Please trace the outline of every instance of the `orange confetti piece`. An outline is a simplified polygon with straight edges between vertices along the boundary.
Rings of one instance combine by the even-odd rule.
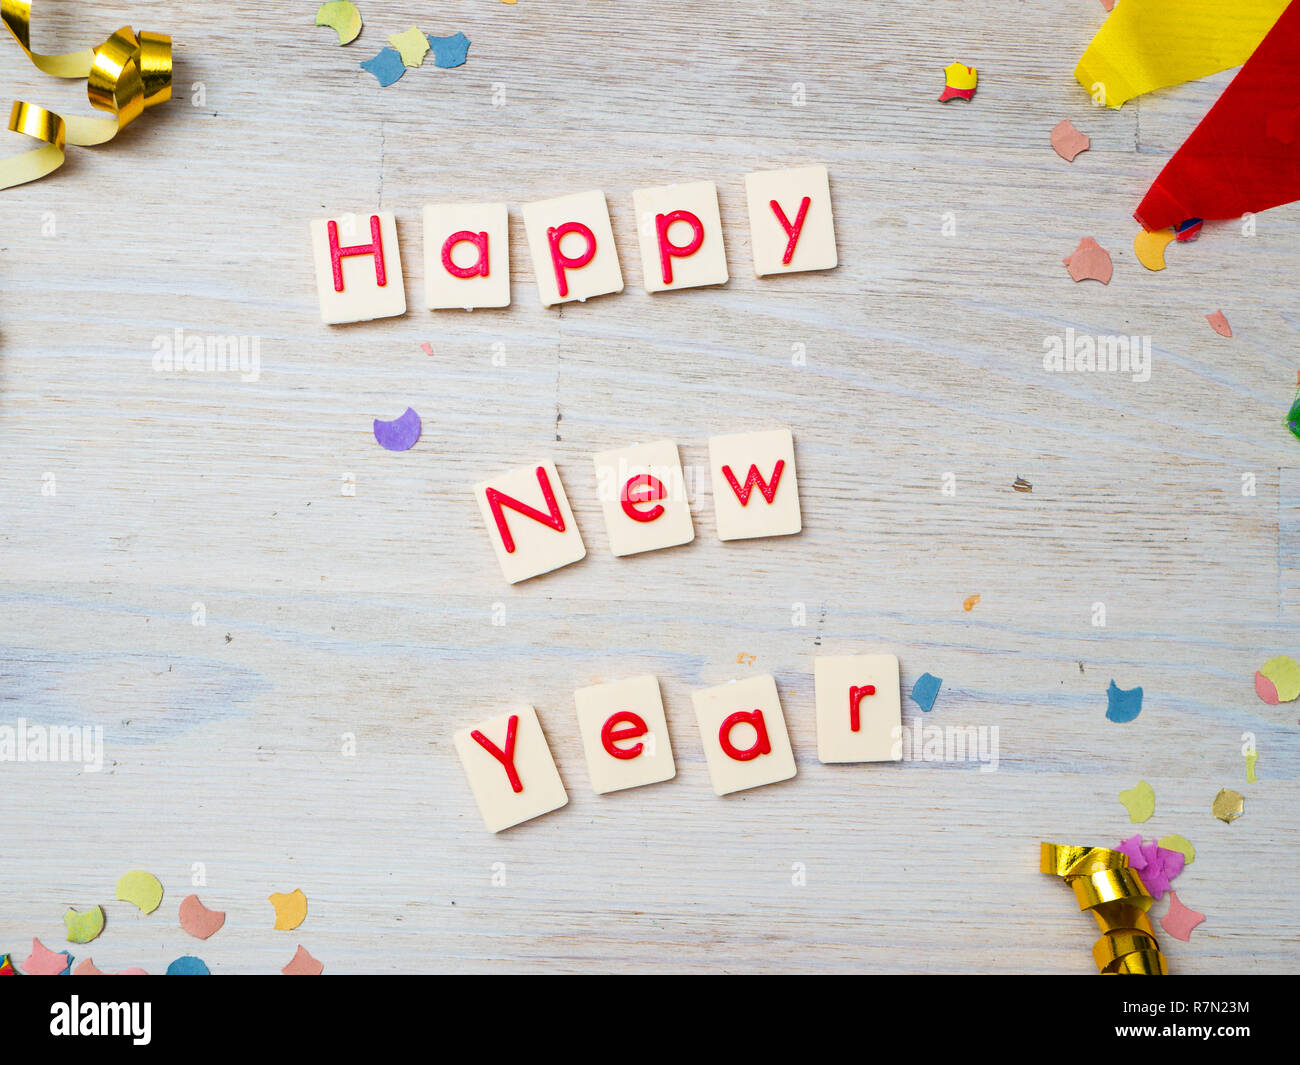
[[[1108,284],[1113,274],[1113,265],[1108,252],[1090,236],[1082,239],[1074,252],[1063,259],[1071,277],[1076,283],[1085,279],[1097,280],[1104,284]]]
[[[1051,145],[1059,156],[1069,162],[1073,162],[1077,155],[1090,148],[1090,138],[1077,129],[1069,119],[1060,121],[1052,130],[1050,137]]]
[[[288,964],[282,968],[281,972],[286,975],[320,975],[323,971],[323,963],[316,959],[299,944],[294,956]]]
[[[1229,323],[1221,310],[1217,310],[1212,314],[1204,315],[1207,321],[1217,334],[1227,338],[1232,338],[1232,331]]]
[[[973,594],[965,599],[963,602],[963,607],[966,612],[970,612],[973,608],[980,600],[981,596],[978,594]]]

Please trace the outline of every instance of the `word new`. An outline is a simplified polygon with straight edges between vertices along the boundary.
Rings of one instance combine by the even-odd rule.
[[[406,301],[394,214],[381,212],[313,220],[310,227],[321,316],[325,324],[339,324],[405,315]],[[425,300],[430,310],[506,307],[511,303],[508,210],[504,203],[426,205],[423,209]],[[541,303],[546,307],[624,290],[624,283],[604,192],[594,190],[523,205],[522,217]],[[727,283],[729,277],[715,183],[700,181],[633,191],[645,289],[652,293]],[[832,269],[838,264],[827,168],[813,166],[746,175],[745,182],[755,276]]]
[[[516,583],[582,560],[587,552],[554,463],[546,459],[476,485],[474,493],[506,581]],[[602,452],[594,456],[603,513],[613,555],[618,557],[689,543],[695,535],[677,447],[673,440],[660,441]],[[797,534],[802,528],[791,431],[777,430],[718,436],[709,439],[709,459],[718,536],[722,541]]]
[[[533,706],[524,706],[472,728],[455,732],[454,743],[487,828],[494,833],[567,805],[567,794]],[[671,780],[676,772],[658,680],[652,674],[580,689],[575,692],[578,725],[593,790],[600,794]],[[796,766],[774,678],[765,675],[693,692],[692,699],[713,790],[719,797],[795,777]],[[815,657],[814,668],[818,757],[822,763],[857,763],[901,760],[901,699],[898,657],[890,654]]]

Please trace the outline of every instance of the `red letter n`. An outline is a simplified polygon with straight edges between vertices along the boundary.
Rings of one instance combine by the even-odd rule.
[[[561,533],[565,531],[565,523],[544,467],[538,466],[536,472],[548,513],[544,513],[492,487],[486,489],[485,494],[507,554],[516,550],[515,540],[510,532],[503,508],[507,507]]]
[[[376,275],[376,284],[381,287],[386,285],[386,275],[379,215],[373,214],[370,216],[371,244],[340,247],[337,222],[333,220],[328,220],[327,229],[334,288],[335,292],[342,292],[344,288],[342,265],[343,258],[359,255],[373,255]]]

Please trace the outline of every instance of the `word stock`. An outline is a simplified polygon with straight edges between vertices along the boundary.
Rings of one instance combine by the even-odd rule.
[[[555,465],[544,459],[475,485],[474,494],[505,579],[513,584],[582,560],[587,552]],[[668,439],[597,453],[594,458],[602,510],[613,554],[619,557],[686,544],[695,538],[689,503],[676,442]],[[717,534],[722,541],[798,534],[802,529],[792,433],[786,428],[710,437],[708,445]]]
[[[405,315],[407,307],[395,218],[390,211],[313,220],[310,229],[321,317],[324,324],[342,324]],[[506,307],[511,302],[508,209],[506,203],[455,203],[423,207],[424,296],[430,310]],[[604,191],[593,190],[525,204],[522,217],[541,303],[545,307],[623,291],[624,282]],[[654,293],[727,283],[729,277],[715,183],[706,180],[633,191],[645,290]],[[823,165],[747,174],[745,182],[755,276],[833,269],[838,263],[827,170]]]
[[[563,807],[569,800],[534,707],[523,706],[474,727],[456,731],[453,741],[488,831],[497,832]],[[578,725],[593,791],[602,794],[671,780],[677,774],[658,681],[652,674],[579,689],[575,693]],[[769,674],[695,691],[692,700],[714,794],[722,796],[795,777],[796,766],[775,681]],[[814,669],[818,757],[822,763],[863,763],[902,760],[901,698],[898,657],[890,654],[815,657]]]

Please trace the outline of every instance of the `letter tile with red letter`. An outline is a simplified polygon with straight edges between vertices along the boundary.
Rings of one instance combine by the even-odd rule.
[[[644,282],[648,293],[727,283],[729,278],[715,184],[709,180],[634,190],[633,198],[638,230]]]
[[[755,273],[759,277],[777,274],[830,269],[838,263],[827,169],[821,165],[786,170],[751,173],[745,179]]]
[[[510,272],[508,210],[505,203],[426,205],[423,210],[424,276],[426,304],[432,310],[506,307],[510,304]]]
[[[604,193],[598,189],[523,205],[522,214],[541,303],[547,306],[623,291],[623,281]]]
[[[774,679],[770,674],[694,692],[692,696],[714,792],[720,796],[792,778],[797,772]]]
[[[580,689],[574,692],[579,726],[593,789],[597,795],[669,780],[675,776],[675,766],[657,677],[646,675]]]
[[[497,832],[567,805],[567,795],[534,708],[522,706],[475,727],[457,731],[452,738],[488,831]]]
[[[343,324],[404,315],[406,311],[406,301],[394,215],[390,212],[368,212],[311,221],[310,228],[321,318],[325,324]]]
[[[660,441],[597,453],[594,457],[599,494],[611,548],[615,556],[623,556],[685,544],[693,541],[694,531],[677,446],[673,440]]]
[[[549,460],[527,465],[475,486],[474,493],[504,576],[511,584],[575,563],[585,557],[585,548],[555,466]]]
[[[814,660],[818,746],[819,760],[824,763],[895,761],[901,759],[901,702],[898,658],[891,653],[843,656],[816,656]]]
[[[792,436],[788,428],[770,431],[710,437],[709,456],[718,536],[722,541],[796,534],[802,530]]]

